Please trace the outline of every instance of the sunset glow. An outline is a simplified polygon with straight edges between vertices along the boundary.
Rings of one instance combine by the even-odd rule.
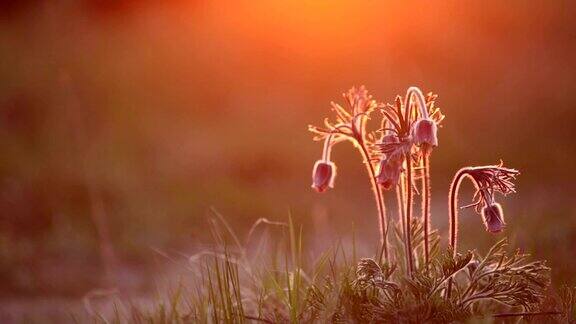
[[[24,0],[0,2],[0,297],[0,323],[44,322],[115,323],[218,323],[431,322],[533,318],[566,323],[576,319],[576,239],[574,145],[576,118],[575,1],[326,1],[88,0],[66,1]]]

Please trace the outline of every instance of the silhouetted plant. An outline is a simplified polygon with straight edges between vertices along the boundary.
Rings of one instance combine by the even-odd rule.
[[[429,157],[433,147],[438,146],[437,127],[444,117],[434,105],[436,95],[430,94],[425,99],[420,89],[413,87],[409,88],[404,99],[398,96],[394,105],[377,104],[363,87],[353,88],[343,95],[346,100],[348,109],[344,108],[336,103],[332,103],[332,109],[336,114],[336,122],[331,122],[326,119],[323,127],[309,126],[309,130],[316,134],[315,140],[324,142],[322,159],[315,163],[312,187],[323,193],[327,187],[332,187],[335,167],[330,158],[331,149],[337,143],[347,140],[353,143],[359,150],[366,166],[379,213],[380,235],[381,248],[385,259],[389,262],[388,229],[388,220],[384,203],[382,189],[387,190],[397,187],[400,181],[404,182],[400,195],[403,206],[402,220],[406,246],[406,265],[410,273],[414,270],[410,229],[412,219],[413,191],[412,185],[416,169],[422,169],[423,187],[423,204],[425,264],[429,263],[429,203],[430,199],[429,166]],[[376,110],[380,111],[384,117],[380,124],[381,128],[374,131],[368,130],[367,122]],[[331,178],[325,175],[330,172]]]
[[[473,207],[482,217],[487,231],[491,233],[501,232],[506,225],[501,205],[495,201],[495,192],[505,195],[515,191],[513,181],[519,171],[498,165],[462,168],[456,173],[449,192],[450,222],[449,247],[445,253],[431,253],[430,244],[434,239],[430,227],[430,156],[433,148],[438,146],[437,130],[445,116],[434,106],[437,96],[431,93],[426,96],[416,87],[410,87],[404,98],[397,96],[393,104],[375,104],[362,86],[359,91],[354,88],[345,94],[353,113],[349,113],[338,105],[332,104],[338,116],[336,123],[325,122],[325,128],[310,126],[309,130],[317,134],[316,140],[324,140],[324,157],[334,144],[344,139],[351,140],[361,151],[368,168],[380,214],[381,239],[386,261],[364,259],[357,265],[356,278],[346,294],[349,313],[359,321],[447,321],[460,320],[472,315],[474,305],[481,303],[495,303],[512,307],[521,307],[525,312],[535,310],[542,300],[549,281],[549,269],[541,262],[527,262],[527,256],[518,254],[507,256],[504,250],[505,241],[498,242],[483,259],[470,252],[462,255],[457,252],[458,190],[463,179],[470,178],[476,188],[473,203],[464,207]],[[388,228],[383,207],[382,192],[396,187],[398,206],[398,244],[404,247],[404,253],[388,244]],[[421,178],[422,214],[419,220],[414,218],[412,209],[415,183],[416,178]],[[377,107],[382,114],[381,128],[375,131],[367,131],[366,122]],[[390,249],[397,251],[397,259],[403,255],[406,264],[392,275],[384,275],[381,267],[396,267]],[[369,109],[358,109],[357,101],[364,103],[370,101]],[[465,268],[468,272],[468,278],[461,275]],[[421,243],[423,247],[421,253],[418,248]],[[420,254],[422,262],[418,264]]]

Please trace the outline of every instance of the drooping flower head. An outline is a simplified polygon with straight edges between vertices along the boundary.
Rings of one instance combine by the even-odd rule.
[[[413,153],[418,154],[421,152],[416,151],[412,152],[412,148],[415,144],[424,154],[428,154],[432,148],[438,145],[437,130],[444,117],[440,110],[434,106],[437,96],[431,92],[425,97],[418,87],[410,87],[405,97],[397,96],[394,103],[379,106],[389,126],[383,127],[382,131],[387,131],[396,134],[399,139],[399,143],[386,143],[378,144],[380,151],[388,156],[391,154],[396,155],[403,155],[407,153]]]
[[[310,125],[308,129],[316,135],[314,139],[318,141],[323,140],[324,144],[322,159],[315,163],[313,173],[313,183],[312,187],[321,192],[333,187],[336,170],[336,166],[330,159],[331,151],[333,146],[338,143],[347,140],[351,141],[357,146],[363,146],[367,147],[371,146],[374,139],[373,134],[366,132],[366,121],[369,117],[370,113],[377,107],[376,103],[368,93],[365,87],[363,86],[356,88],[355,86],[343,94],[347,107],[345,108],[339,104],[331,102],[332,109],[336,114],[336,122],[331,122],[326,118],[324,122],[324,127],[319,127]]]
[[[464,169],[466,173],[473,181],[477,189],[473,199],[473,203],[462,208],[474,207],[477,212],[482,215],[484,223],[488,232],[495,233],[501,232],[505,226],[504,215],[501,206],[495,200],[494,194],[498,192],[504,195],[515,192],[515,186],[513,181],[520,171],[503,167],[501,162],[500,165],[483,166],[477,167],[472,167]]]
[[[402,159],[393,158],[391,159],[386,159],[381,161],[379,167],[379,172],[376,178],[377,182],[383,189],[388,190],[394,188],[399,183],[401,172],[403,171],[402,166]]]
[[[434,147],[438,146],[437,129],[437,125],[432,119],[428,118],[422,118],[417,121],[414,125],[413,132],[413,139],[415,145],[424,147],[427,151]]]
[[[393,188],[398,184],[402,170],[403,158],[401,154],[398,154],[397,150],[393,150],[386,153],[382,153],[379,163],[378,174],[376,178],[377,183],[385,190],[389,190]],[[390,146],[394,147],[400,143],[398,137],[390,132],[387,134],[383,135],[379,143],[377,144],[383,147]]]
[[[405,99],[405,105],[410,107],[413,103],[417,105],[419,114],[417,119],[412,126],[411,131],[414,144],[421,148],[423,154],[429,154],[434,147],[438,146],[438,139],[437,134],[438,126],[444,117],[438,109],[434,107],[436,95],[429,93],[426,98],[424,96],[421,90],[416,87],[410,87],[407,91]]]
[[[481,212],[485,226],[487,231],[491,233],[498,233],[502,231],[506,225],[504,219],[504,215],[500,204],[496,203],[492,203],[482,208],[482,212]]]
[[[324,192],[329,188],[333,188],[336,175],[336,167],[334,163],[329,161],[318,160],[314,166],[312,177],[312,187],[318,192]]]

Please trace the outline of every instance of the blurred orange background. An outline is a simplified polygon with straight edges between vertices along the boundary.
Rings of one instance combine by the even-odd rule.
[[[309,123],[320,124],[325,116],[330,116],[329,101],[341,101],[341,94],[353,85],[365,84],[377,100],[390,102],[412,84],[439,94],[437,104],[447,116],[439,135],[441,142],[432,159],[433,223],[443,233],[447,232],[447,191],[452,174],[462,166],[499,163],[522,170],[517,193],[504,201],[508,225],[506,233],[493,237],[482,230],[480,217],[468,210],[461,215],[463,247],[483,250],[502,236],[511,236],[513,245],[550,261],[555,283],[574,283],[576,263],[575,148],[576,24],[573,19],[576,3],[567,1],[418,1],[90,1],[5,1],[0,8],[0,296],[78,296],[101,284],[102,266],[95,219],[105,219],[112,248],[122,269],[136,278],[134,286],[146,290],[146,279],[155,272],[155,250],[188,253],[209,240],[206,220],[212,207],[221,212],[239,233],[244,233],[256,219],[286,220],[289,212],[305,229],[307,240],[326,245],[349,232],[352,221],[369,245],[377,241],[375,210],[360,158],[350,146],[339,145],[333,154],[339,170],[335,189],[319,196],[310,189],[310,171],[322,148],[305,129]]]

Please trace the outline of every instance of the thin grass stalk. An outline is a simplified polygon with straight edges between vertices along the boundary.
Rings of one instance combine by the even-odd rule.
[[[380,239],[381,249],[380,254],[378,257],[379,262],[382,262],[382,253],[387,261],[389,260],[389,252],[387,234],[388,231],[387,226],[386,212],[381,189],[376,180],[376,172],[372,163],[371,164],[370,156],[367,149],[363,141],[358,143],[361,153],[366,165],[368,174],[371,182],[372,189],[376,202],[379,215],[380,235]]]
[[[424,174],[422,182],[422,215],[424,235],[424,245],[425,267],[427,272],[429,268],[429,255],[430,251],[429,242],[430,220],[430,201],[431,197],[430,176],[430,171],[429,154],[424,153],[423,156],[423,168]]]
[[[407,269],[410,276],[414,275],[413,274],[413,261],[412,248],[411,227],[413,194],[412,187],[412,164],[410,152],[405,154],[406,162],[406,219],[405,223],[406,243],[406,257]]]

